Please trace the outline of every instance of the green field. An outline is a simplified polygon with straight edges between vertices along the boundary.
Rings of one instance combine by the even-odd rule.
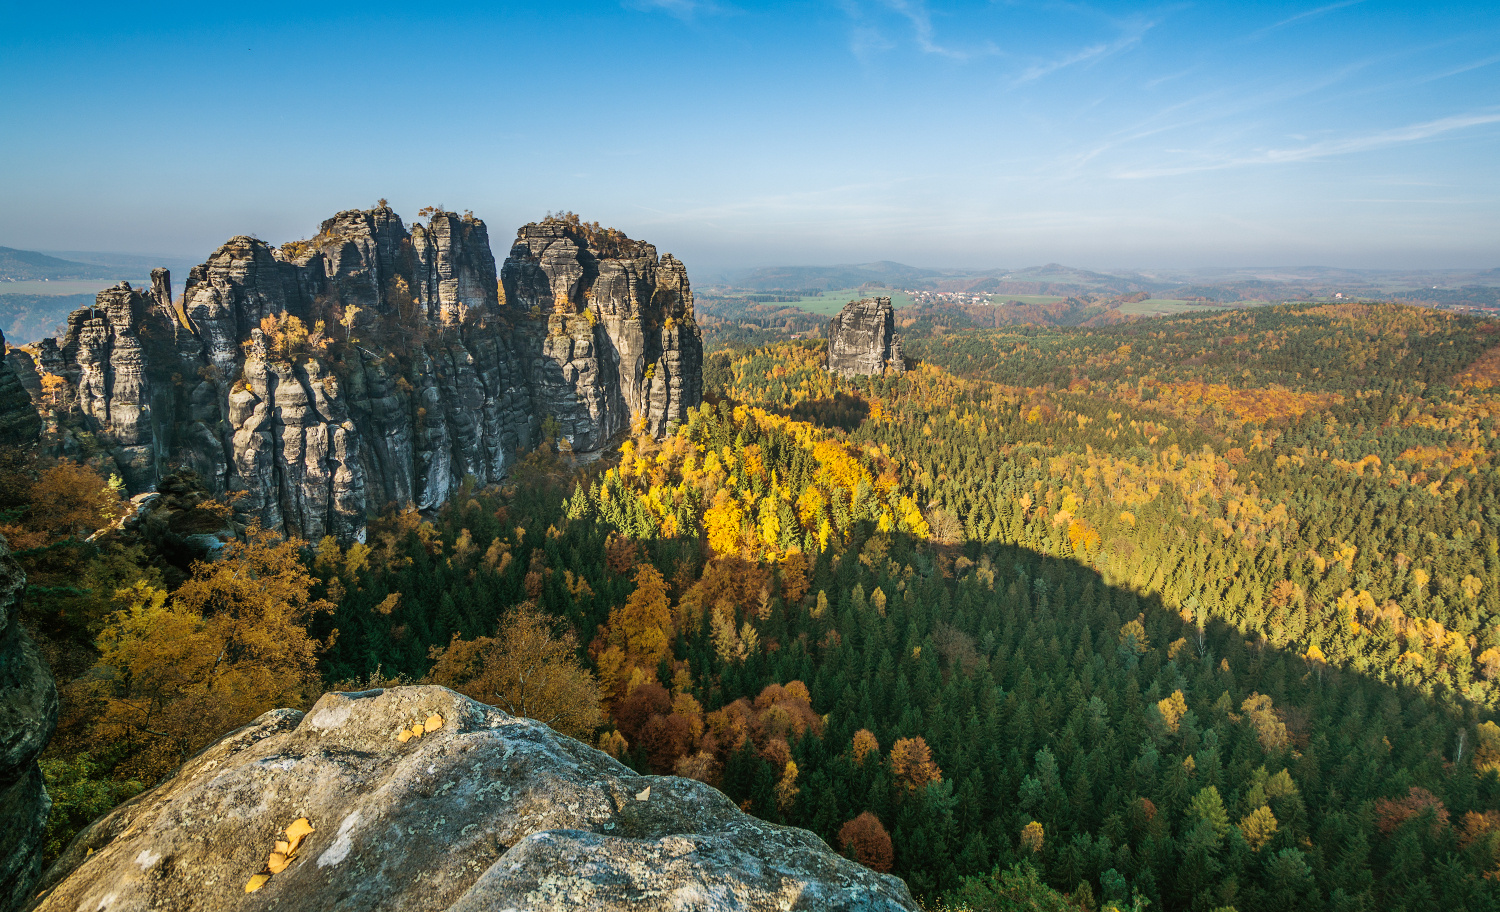
[[[796,301],[780,302],[782,306],[796,307],[813,313],[831,316],[839,312],[845,304],[851,301],[881,296],[891,296],[893,308],[899,308],[912,304],[912,299],[898,290],[881,288],[851,288],[823,292],[816,296],[806,297]]]
[[[39,295],[67,295],[96,293],[112,286],[120,279],[102,279],[100,280],[68,280],[0,282],[0,295],[18,294]],[[141,277],[128,279],[136,287],[149,287],[149,281]]]

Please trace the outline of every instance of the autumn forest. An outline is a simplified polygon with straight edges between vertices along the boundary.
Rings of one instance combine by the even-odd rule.
[[[850,859],[903,878],[927,909],[1409,910],[1500,909],[1500,412],[1500,323],[1396,304],[1293,304],[1126,321],[1102,327],[980,326],[957,310],[896,311],[910,370],[882,377],[841,378],[825,371],[822,339],[744,346],[728,333],[705,359],[705,402],[660,440],[638,431],[592,464],[576,459],[552,427],[500,486],[467,485],[438,510],[391,505],[359,543],[286,539],[252,526],[214,562],[183,561],[128,536],[94,535],[128,508],[120,482],[87,461],[0,452],[0,528],[29,578],[22,618],[51,665],[62,695],[61,724],[42,764],[54,803],[47,840],[52,857],[89,821],[168,776],[186,757],[269,708],[306,707],[322,693],[428,680],[588,742],[638,770],[702,779],[758,817],[809,829]],[[169,486],[185,518],[212,530],[234,510],[184,473]]]

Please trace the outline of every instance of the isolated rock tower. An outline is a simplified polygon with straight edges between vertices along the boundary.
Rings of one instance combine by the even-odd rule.
[[[877,297],[848,302],[829,324],[826,369],[842,376],[881,375],[888,371],[899,373],[905,370],[900,338],[896,333],[892,306],[890,297]]]

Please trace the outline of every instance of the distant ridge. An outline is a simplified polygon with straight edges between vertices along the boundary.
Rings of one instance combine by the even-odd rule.
[[[109,278],[138,276],[144,279],[148,277],[152,268],[161,267],[167,268],[173,272],[184,274],[202,259],[189,257],[152,254],[134,254],[76,250],[48,250],[40,252],[52,257],[104,268],[109,272]]]
[[[117,270],[98,265],[62,259],[38,252],[0,247],[0,280],[28,281],[78,279],[105,279],[117,277]]]
[[[886,285],[930,285],[932,281],[945,275],[943,271],[914,267],[891,261],[879,261],[871,263],[824,266],[784,266],[762,268],[731,276],[732,284],[737,287],[758,290],[796,289],[810,291],[826,291],[859,286],[871,282]]]

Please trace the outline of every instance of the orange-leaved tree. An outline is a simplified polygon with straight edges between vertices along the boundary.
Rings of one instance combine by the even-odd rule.
[[[304,707],[321,689],[315,658],[324,645],[306,632],[311,615],[333,609],[332,603],[310,597],[312,578],[300,560],[298,541],[280,540],[268,531],[252,526],[245,541],[228,544],[220,561],[195,564],[191,578],[171,596],[143,581],[116,593],[118,610],[96,640],[100,655],[94,670],[70,686],[70,696],[90,719],[86,738],[91,747],[125,749],[121,770],[150,783],[167,774],[186,756],[273,707]]]
[[[878,872],[889,872],[894,858],[891,839],[884,827],[872,813],[865,811],[842,826],[839,833],[839,841],[841,849],[859,863]]]
[[[930,783],[942,781],[942,772],[936,763],[932,758],[930,748],[921,736],[897,740],[892,747],[889,757],[893,776],[910,790],[921,790]]]
[[[455,634],[447,648],[433,647],[429,655],[436,661],[426,680],[446,686],[515,715],[536,719],[565,734],[590,739],[602,720],[599,689],[592,673],[581,666],[577,657],[577,639],[571,630],[556,636],[552,631],[554,620],[540,611],[532,601],[518,604],[501,623],[495,636],[465,641]]]
[[[635,686],[646,680],[654,680],[657,666],[668,653],[675,632],[666,581],[651,564],[643,564],[635,570],[634,581],[636,587],[623,606],[611,610],[607,627],[594,647],[605,700],[616,701],[625,698]]]

